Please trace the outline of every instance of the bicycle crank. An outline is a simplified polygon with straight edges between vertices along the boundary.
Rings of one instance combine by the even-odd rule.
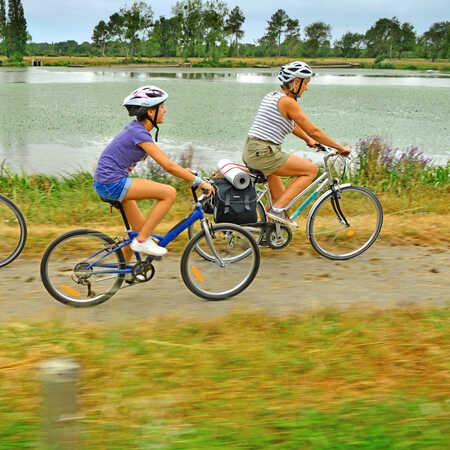
[[[277,223],[271,223],[266,232],[266,241],[268,246],[273,249],[276,250],[284,248],[289,244],[292,239],[292,232],[288,226],[283,224]]]

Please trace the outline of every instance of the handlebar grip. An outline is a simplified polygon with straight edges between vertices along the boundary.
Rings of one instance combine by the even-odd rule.
[[[320,143],[316,143],[315,147],[319,150],[322,151],[327,151],[325,147],[321,144]]]

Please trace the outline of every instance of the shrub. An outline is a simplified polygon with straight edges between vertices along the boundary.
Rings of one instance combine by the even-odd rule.
[[[432,166],[432,159],[424,156],[417,147],[409,147],[404,150],[394,149],[384,143],[379,136],[376,136],[360,140],[356,147],[357,155],[356,165],[348,177],[357,183],[382,190],[393,190],[399,193],[408,191],[411,195],[419,186],[428,185],[435,187],[443,187],[448,186],[450,174],[450,164],[443,166]]]
[[[23,61],[23,56],[21,53],[17,52],[14,53],[8,57],[8,62],[13,63],[22,63]]]

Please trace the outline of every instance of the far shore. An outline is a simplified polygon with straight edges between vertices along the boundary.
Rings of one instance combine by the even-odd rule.
[[[300,57],[233,57],[221,58],[214,61],[202,58],[162,57],[136,57],[132,59],[126,59],[122,56],[115,57],[63,56],[35,56],[25,56],[22,63],[9,64],[6,56],[0,56],[0,66],[31,66],[35,65],[48,66],[87,67],[175,67],[188,68],[192,67],[209,68],[274,68]],[[358,68],[424,70],[450,71],[450,62],[444,58],[434,61],[421,58],[385,59],[376,63],[374,58],[342,58],[330,57],[328,58],[302,58],[314,68]]]

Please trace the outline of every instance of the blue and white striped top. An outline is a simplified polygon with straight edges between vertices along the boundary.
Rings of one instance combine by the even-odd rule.
[[[280,145],[282,144],[286,135],[293,131],[295,124],[293,120],[289,120],[284,117],[279,110],[278,105],[279,100],[287,94],[279,91],[268,93],[263,99],[253,123],[248,133],[249,137],[254,137]]]

